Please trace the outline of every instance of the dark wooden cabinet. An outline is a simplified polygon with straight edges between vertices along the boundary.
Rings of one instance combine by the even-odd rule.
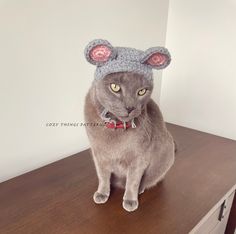
[[[206,233],[217,234],[221,234],[225,233],[226,228],[230,212],[235,194],[235,186],[213,207],[191,231],[190,233],[193,234],[201,234]]]
[[[225,226],[228,234],[234,233],[236,221],[236,200],[234,196],[236,181],[236,145],[235,141],[175,125],[168,124],[168,128],[173,135],[178,145],[178,150],[175,163],[167,175],[164,181],[154,188],[144,192],[140,197],[140,205],[138,210],[130,214],[122,209],[122,202],[123,190],[112,189],[111,197],[105,205],[95,205],[92,198],[97,186],[97,179],[93,162],[89,150],[82,152],[20,176],[0,184],[0,233],[33,234],[40,233],[44,234],[81,233],[91,234],[122,233],[158,233],[162,234],[209,233],[224,233]]]

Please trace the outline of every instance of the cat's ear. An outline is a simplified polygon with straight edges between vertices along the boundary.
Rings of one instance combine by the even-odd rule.
[[[102,65],[108,61],[111,60],[116,57],[116,50],[108,41],[101,39],[96,39],[92,41],[86,46],[84,53],[85,53],[86,60],[92,64],[97,65]]]
[[[171,57],[169,52],[166,48],[162,47],[152,47],[145,51],[140,61],[141,63],[146,64],[150,66],[155,69],[163,69],[169,65],[171,60]]]

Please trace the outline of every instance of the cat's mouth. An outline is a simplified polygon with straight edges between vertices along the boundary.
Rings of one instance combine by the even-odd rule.
[[[132,112],[128,114],[120,115],[122,114],[115,113],[106,109],[104,109],[104,110],[101,114],[101,118],[106,121],[112,120],[116,121],[120,120],[118,121],[127,122],[132,121],[133,119],[138,117],[141,113],[139,113],[139,111]]]
[[[123,116],[117,116],[120,118],[128,118],[129,116],[130,115],[127,115]]]
[[[128,122],[135,118],[136,117],[138,117],[133,115],[134,114],[120,115],[113,114],[116,119],[123,122]]]
[[[117,118],[121,121],[128,122],[135,118],[136,118],[140,115],[138,114],[139,115],[132,113],[127,115],[117,116]]]
[[[132,118],[128,115],[124,116],[119,116],[117,117],[119,120],[127,122],[131,120]]]

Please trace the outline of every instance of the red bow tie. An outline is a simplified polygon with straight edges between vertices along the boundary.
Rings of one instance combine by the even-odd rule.
[[[126,127],[125,124],[121,121],[117,121],[116,124],[113,122],[106,122],[105,124],[107,128],[116,129],[127,129],[131,127],[132,126],[130,121],[128,122],[124,122],[126,123]]]

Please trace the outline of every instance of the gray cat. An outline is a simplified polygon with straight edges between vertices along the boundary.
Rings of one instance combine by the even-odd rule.
[[[104,40],[94,40],[86,47],[85,52],[86,57],[89,62],[96,65],[95,79],[86,97],[84,113],[85,113],[85,121],[89,123],[96,123],[96,126],[91,124],[86,127],[87,134],[91,145],[92,154],[96,169],[99,183],[98,188],[93,197],[94,201],[99,204],[104,203],[108,200],[110,193],[110,186],[111,184],[125,189],[123,200],[123,208],[128,211],[135,211],[138,207],[138,195],[142,193],[147,189],[152,187],[162,180],[167,172],[174,163],[174,155],[175,147],[173,139],[166,127],[161,113],[157,105],[151,98],[151,94],[153,89],[152,68],[161,69],[167,66],[170,62],[170,56],[168,51],[162,47],[154,47],[144,52],[130,48],[116,47],[112,47],[110,43]]]

